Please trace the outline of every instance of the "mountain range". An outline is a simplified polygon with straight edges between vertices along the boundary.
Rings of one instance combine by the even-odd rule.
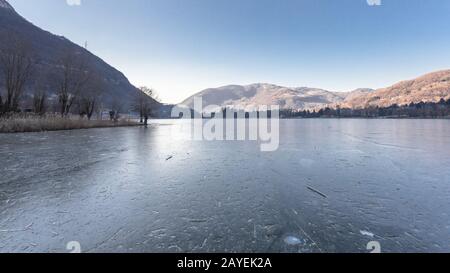
[[[423,102],[437,102],[441,99],[450,99],[450,70],[444,70],[425,75],[412,80],[403,81],[392,86],[376,90],[367,88],[363,88],[348,92],[336,92],[315,88],[302,87],[296,88],[285,87],[271,84],[231,85],[217,88],[206,89],[188,98],[181,103],[192,108],[194,97],[202,97],[203,101],[203,105],[217,105],[223,107],[227,106],[242,107],[249,105],[279,105],[281,109],[306,110],[316,110],[328,107],[334,108],[338,107],[345,108],[360,109],[370,107],[387,107],[395,104],[400,105]]]
[[[279,105],[281,109],[306,109],[310,110],[323,108],[329,105],[336,104],[344,101],[348,98],[357,97],[368,94],[374,91],[370,89],[360,89],[350,92],[333,92],[321,89],[304,87],[292,88],[264,83],[259,83],[244,86],[238,85],[232,85],[216,88],[207,89],[196,94],[190,97],[181,103],[191,108],[193,107],[194,97],[202,97],[203,101],[203,105],[217,105],[223,107],[228,106],[241,107],[245,107],[249,105]]]

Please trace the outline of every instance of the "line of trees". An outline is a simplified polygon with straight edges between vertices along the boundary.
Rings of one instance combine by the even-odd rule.
[[[440,101],[435,103],[431,102],[412,103],[407,105],[394,105],[387,107],[369,107],[361,109],[339,108],[326,108],[315,111],[316,110],[311,111],[307,110],[303,111],[283,110],[280,112],[280,116],[284,118],[439,118],[450,117],[450,99],[445,100],[443,97]]]
[[[41,115],[45,114],[49,109],[49,98],[47,94],[47,87],[43,83],[46,76],[38,71],[39,61],[36,56],[30,43],[23,39],[18,38],[13,35],[11,38],[11,42],[0,50],[0,71],[4,81],[4,92],[0,92],[0,115],[9,113],[20,112],[20,107],[24,102],[26,96],[24,94],[27,84],[34,80],[33,91],[31,97],[32,111]],[[79,114],[91,118],[93,114],[100,95],[103,91],[101,84],[101,79],[95,76],[89,67],[85,59],[81,53],[72,51],[67,51],[60,56],[55,66],[57,76],[55,79],[57,87],[54,91],[56,95],[60,115],[65,118],[70,114],[74,105],[78,105]]]
[[[50,95],[49,87],[44,84],[49,81],[43,80],[48,76],[49,70],[41,71],[42,67],[38,60],[30,43],[23,39],[18,38],[12,35],[9,46],[0,46],[0,84],[3,77],[4,83],[0,88],[0,116],[25,111],[20,107],[26,104],[32,107],[26,112],[33,112],[39,115],[44,115],[49,112],[58,113],[62,117],[67,117],[71,114],[77,114],[90,120],[96,113],[102,113],[104,109],[103,102],[105,98],[106,85],[103,78],[99,76],[88,62],[85,53],[74,50],[63,52],[56,60],[53,76],[54,86]],[[141,121],[146,123],[152,112],[156,96],[154,90],[143,86],[137,93],[134,105],[134,110],[139,112]],[[118,99],[111,99],[110,112],[110,120],[117,120],[125,107],[123,102]],[[29,97],[25,96],[25,88],[31,85],[33,89]]]

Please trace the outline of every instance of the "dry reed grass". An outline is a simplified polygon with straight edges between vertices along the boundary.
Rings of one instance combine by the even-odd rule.
[[[130,120],[119,120],[115,122],[108,120],[89,120],[85,118],[75,117],[63,117],[56,115],[49,115],[41,116],[30,114],[14,114],[11,115],[0,117],[0,133],[36,132],[82,129],[95,128],[120,127],[129,126],[136,126],[140,125],[138,122]]]

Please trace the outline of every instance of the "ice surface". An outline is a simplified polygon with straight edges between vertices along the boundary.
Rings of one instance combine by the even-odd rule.
[[[174,125],[151,128],[114,128],[61,132],[0,135],[0,252],[67,252],[67,242],[79,242],[84,252],[367,252],[367,243],[374,240],[359,231],[374,233],[384,252],[450,252],[450,120],[282,120],[281,125],[280,149],[272,153],[260,153],[260,144],[251,142],[201,142],[182,140],[170,136],[178,121],[162,121]],[[285,240],[289,235],[301,240],[301,244],[287,244]],[[306,187],[312,187],[326,193],[328,199],[313,193]]]

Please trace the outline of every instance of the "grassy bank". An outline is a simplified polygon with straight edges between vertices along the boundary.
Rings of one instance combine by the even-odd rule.
[[[98,128],[118,127],[131,126],[136,126],[141,125],[137,122],[128,120],[119,120],[116,122],[108,120],[90,120],[83,118],[76,117],[64,118],[60,116],[53,116],[49,115],[45,116],[27,115],[14,115],[7,117],[0,117],[0,133],[9,133],[32,132],[52,131],[69,130],[81,129]]]

